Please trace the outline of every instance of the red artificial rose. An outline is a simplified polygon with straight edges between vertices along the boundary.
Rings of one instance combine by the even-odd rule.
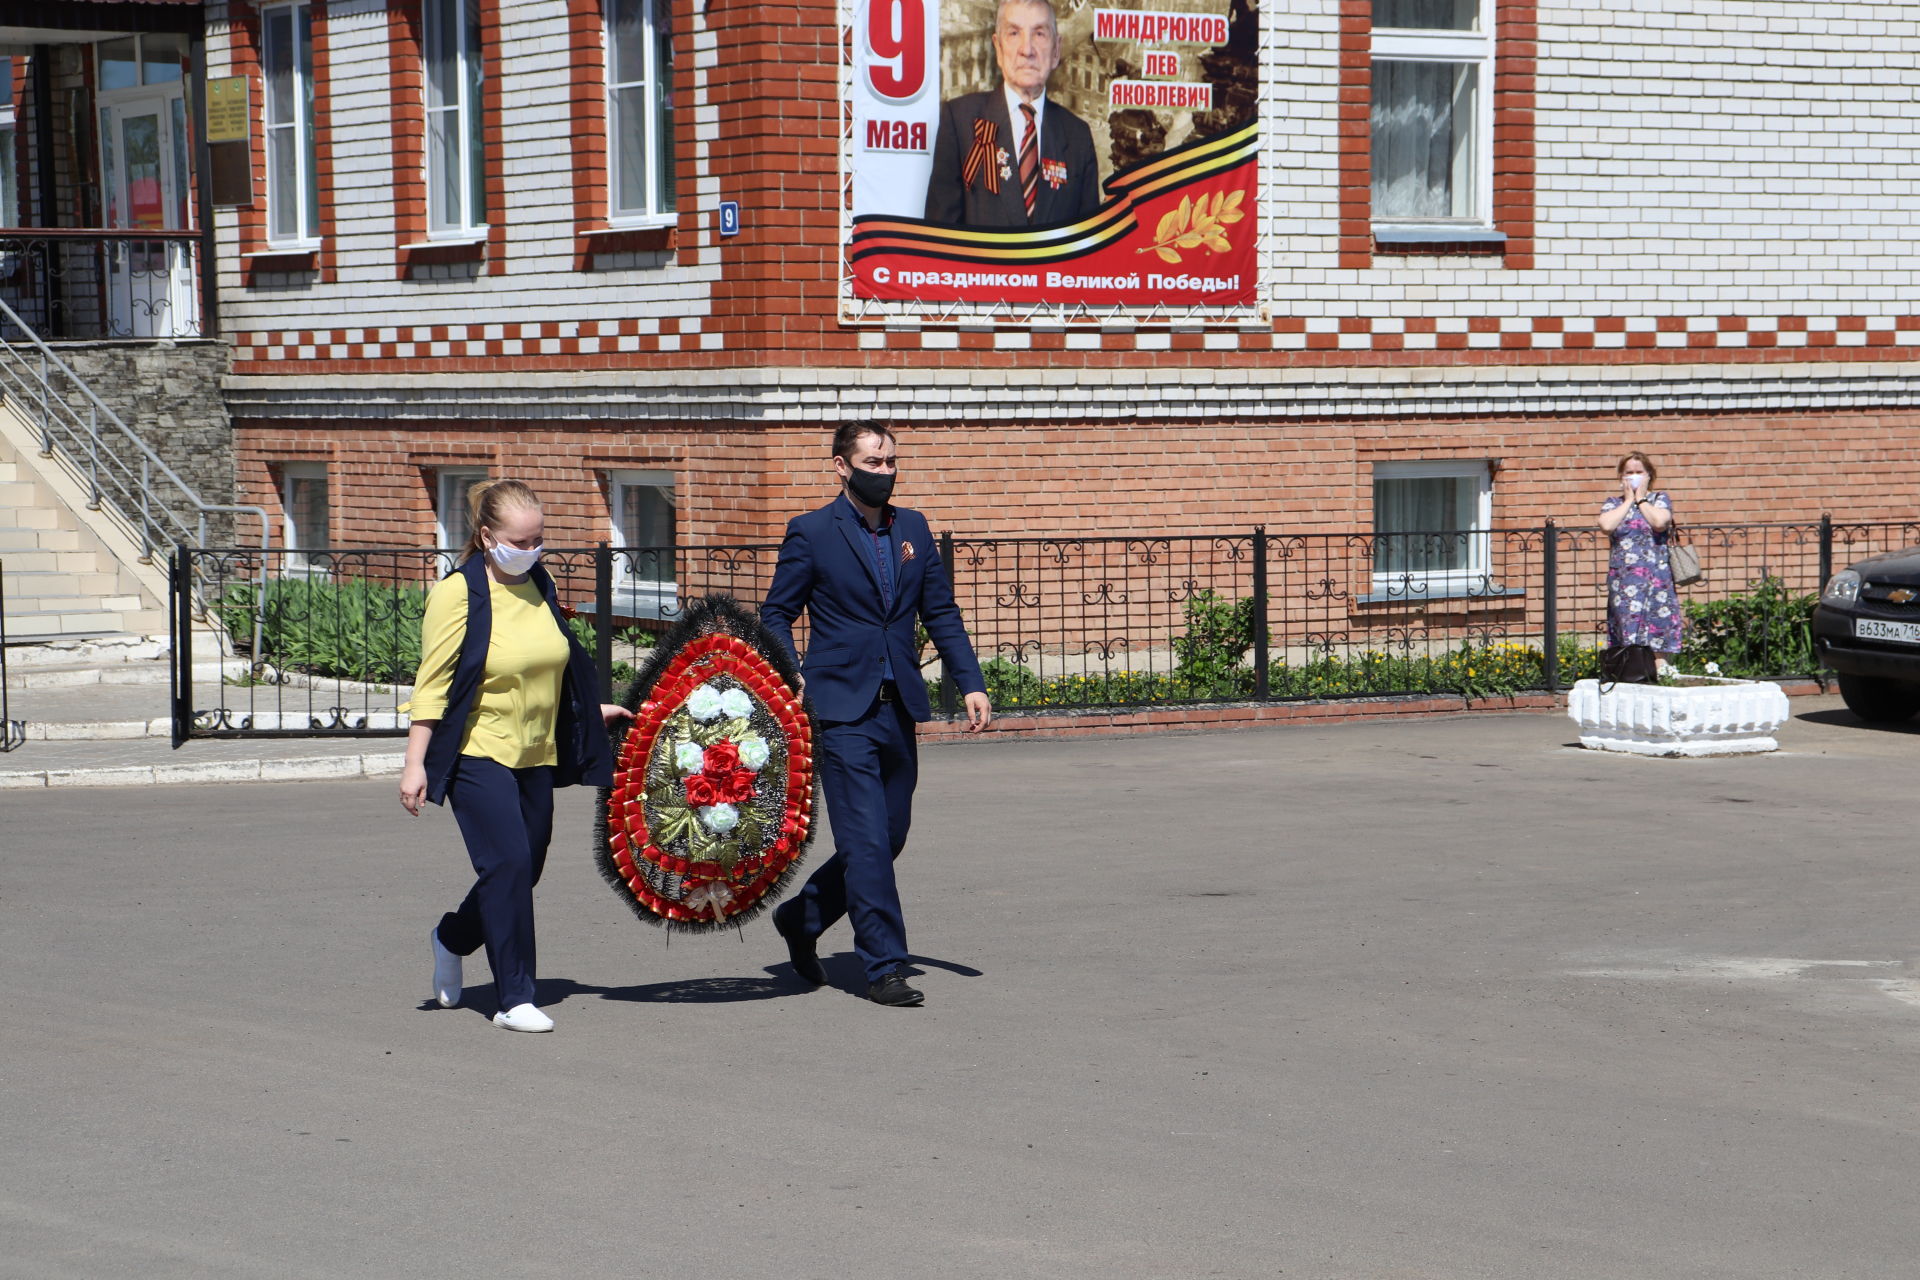
[[[743,768],[737,768],[731,771],[726,792],[728,803],[740,804],[751,801],[754,797],[756,776],[753,771]]]
[[[714,775],[724,775],[732,772],[738,768],[740,763],[737,743],[723,740],[705,749],[703,772]]]
[[[695,807],[703,807],[721,803],[714,778],[706,773],[689,776],[686,781],[686,796],[688,804]]]

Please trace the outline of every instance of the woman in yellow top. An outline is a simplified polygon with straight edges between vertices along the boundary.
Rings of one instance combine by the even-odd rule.
[[[550,1032],[554,1023],[534,1004],[536,957],[532,891],[541,876],[551,833],[553,788],[572,784],[612,785],[612,752],[606,727],[632,713],[598,701],[594,661],[572,636],[558,607],[552,578],[538,565],[544,532],[543,510],[530,488],[517,480],[497,480],[475,485],[469,493],[472,533],[460,567],[429,591],[423,620],[422,657],[411,705],[412,722],[400,787],[400,802],[416,816],[427,801],[450,803],[478,878],[463,902],[430,932],[435,998],[442,1007],[455,1007],[463,996],[462,958],[484,945],[499,996],[494,1024],[515,1031]]]

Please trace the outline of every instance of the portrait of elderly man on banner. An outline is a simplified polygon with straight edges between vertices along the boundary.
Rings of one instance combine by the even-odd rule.
[[[1252,306],[1257,272],[1258,18],[1254,0],[859,0],[850,13],[847,264],[849,297],[884,301],[1081,307],[1228,308]]]
[[[1085,217],[1099,207],[1098,168],[1091,128],[1062,104],[1048,99],[1048,82],[1062,60],[1058,16],[1050,0],[999,0],[990,40],[1001,81],[996,88],[952,98],[942,105],[924,214],[928,220],[946,224],[991,227],[1042,225]]]

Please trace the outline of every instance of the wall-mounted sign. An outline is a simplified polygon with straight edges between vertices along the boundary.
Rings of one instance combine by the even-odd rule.
[[[250,82],[247,76],[209,78],[206,83],[206,137],[209,142],[246,142],[250,135]]]
[[[719,234],[724,237],[730,237],[738,235],[741,229],[740,206],[737,201],[722,201],[719,205]]]

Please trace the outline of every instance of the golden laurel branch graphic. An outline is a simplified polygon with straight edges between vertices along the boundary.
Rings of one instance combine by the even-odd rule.
[[[1197,201],[1184,196],[1178,206],[1163,216],[1156,230],[1154,243],[1135,252],[1156,252],[1165,262],[1177,264],[1183,260],[1179,250],[1190,250],[1203,247],[1214,252],[1225,252],[1232,248],[1224,227],[1242,220],[1246,214],[1241,208],[1246,191],[1204,193]]]

